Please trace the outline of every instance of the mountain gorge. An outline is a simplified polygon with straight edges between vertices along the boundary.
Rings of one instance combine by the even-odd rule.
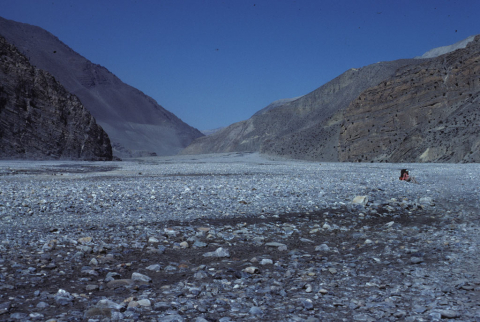
[[[273,108],[265,108],[247,120],[233,124],[209,136],[198,138],[181,153],[192,154],[243,151],[256,151],[270,155],[298,159],[325,161],[424,162],[480,162],[480,140],[476,132],[480,124],[479,109],[479,58],[480,54],[479,35],[453,45],[430,51],[425,59],[408,59],[389,62],[381,62],[358,69],[351,69],[311,93]]]
[[[49,73],[32,66],[26,57],[0,35],[0,158],[99,160],[105,161],[112,160],[112,150],[108,136],[102,128],[96,124],[95,120],[84,107],[76,96],[72,95]]]
[[[33,65],[50,73],[69,91],[77,96],[106,132],[111,139],[115,156],[126,157],[157,154],[158,155],[169,155],[176,154],[190,143],[193,139],[203,136],[201,132],[185,123],[173,114],[162,107],[150,97],[138,90],[124,83],[104,67],[91,62],[74,51],[44,29],[34,26],[0,18],[0,34],[4,36],[8,42],[16,46],[30,61]]]

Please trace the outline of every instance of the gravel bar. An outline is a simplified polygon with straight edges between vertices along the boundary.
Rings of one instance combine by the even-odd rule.
[[[39,161],[0,161],[0,321],[251,321],[439,321],[445,319],[480,322],[479,230],[480,164],[319,163],[268,158],[255,153],[226,153],[195,156],[154,157],[111,162]],[[401,168],[407,168],[418,184],[398,180]]]

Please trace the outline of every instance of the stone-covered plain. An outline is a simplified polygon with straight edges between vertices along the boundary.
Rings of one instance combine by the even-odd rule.
[[[0,163],[0,319],[15,321],[248,321],[438,321],[442,320],[473,321],[480,318],[479,240],[479,164],[362,164],[297,162],[265,159],[255,154],[222,154],[206,156],[138,159],[122,162],[45,162],[5,161]],[[397,180],[401,168],[408,168],[420,184],[411,184]],[[363,196],[362,203],[353,203],[354,198]]]

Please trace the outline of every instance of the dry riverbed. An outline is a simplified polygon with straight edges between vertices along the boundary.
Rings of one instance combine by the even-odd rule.
[[[148,158],[118,162],[48,162],[0,161],[0,320],[11,321],[223,321],[438,321],[448,319],[459,321],[480,321],[479,226],[480,164],[361,164],[302,162],[268,159],[255,154],[232,153],[215,155]],[[398,178],[401,168],[408,168],[419,184],[400,182]]]

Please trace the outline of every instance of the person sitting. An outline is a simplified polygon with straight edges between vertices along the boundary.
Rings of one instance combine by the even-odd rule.
[[[417,182],[414,177],[410,177],[409,173],[407,169],[402,169],[401,172],[399,179],[400,180],[408,182],[417,183]]]

